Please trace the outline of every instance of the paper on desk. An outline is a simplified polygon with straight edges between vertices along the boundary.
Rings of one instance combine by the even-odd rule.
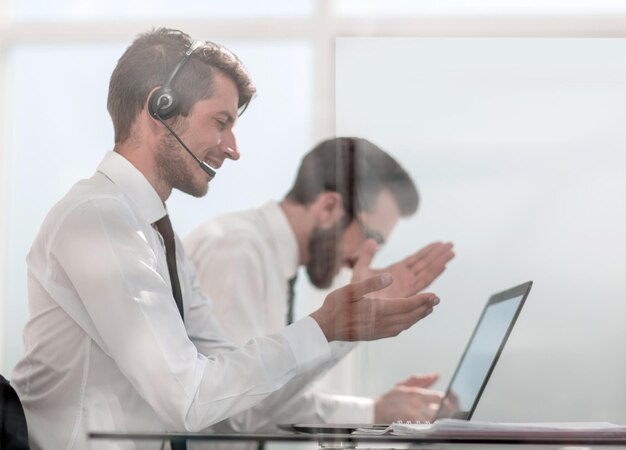
[[[528,437],[532,436],[541,437],[626,437],[626,427],[607,422],[557,422],[507,423],[472,421],[453,419],[441,419],[432,424],[393,423],[386,430],[378,430],[363,428],[357,429],[354,433],[370,434],[416,435],[433,436],[481,436],[498,437],[519,436]]]
[[[421,434],[425,434],[434,428],[434,424],[428,423],[411,423],[395,422],[386,428],[367,427],[358,428],[352,432],[355,434],[382,435],[387,434],[410,434],[414,435]],[[396,429],[403,430],[405,426],[407,429],[400,433],[395,433]]]

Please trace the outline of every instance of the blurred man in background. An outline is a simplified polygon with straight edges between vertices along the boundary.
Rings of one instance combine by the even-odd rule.
[[[320,288],[327,288],[343,266],[353,269],[353,279],[363,279],[382,272],[392,273],[395,282],[377,294],[388,297],[401,297],[413,295],[425,288],[440,275],[454,255],[450,243],[435,242],[391,266],[378,270],[368,267],[377,248],[385,243],[400,218],[410,216],[418,209],[419,197],[415,185],[408,174],[393,157],[366,139],[343,137],[323,141],[303,158],[293,186],[281,202],[270,202],[257,209],[228,214],[209,220],[185,238],[185,248],[196,266],[200,286],[214,301],[214,313],[231,339],[241,345],[256,337],[279,331],[294,320],[294,283],[298,267],[305,266],[311,284]],[[382,423],[398,420],[431,420],[443,393],[428,389],[438,378],[437,373],[410,377],[376,399],[321,394],[310,390],[292,390],[288,399],[282,393],[246,413],[246,420],[240,427],[250,430],[281,422],[317,423],[324,422],[343,423],[347,422]],[[350,344],[333,343],[333,358],[338,360],[354,347]]]

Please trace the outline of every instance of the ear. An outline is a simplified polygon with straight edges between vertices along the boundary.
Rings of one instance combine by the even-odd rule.
[[[157,91],[162,88],[159,86],[155,86],[157,87],[152,88],[148,94],[144,102],[142,113],[147,115],[149,118],[158,123],[159,121],[152,115],[150,102],[154,100],[153,98],[156,91]]]
[[[156,86],[149,92],[144,102],[143,109],[139,112],[140,119],[151,133],[155,135],[159,135],[163,133],[164,127],[157,118],[152,115],[150,108],[150,102],[153,98],[155,92],[159,90],[161,86]]]
[[[334,225],[343,216],[344,212],[341,195],[336,192],[322,192],[316,198],[312,205],[313,214],[316,226],[325,229],[327,229]]]

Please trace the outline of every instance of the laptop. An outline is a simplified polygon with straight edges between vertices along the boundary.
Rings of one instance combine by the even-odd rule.
[[[501,292],[494,294],[488,299],[472,335],[458,364],[436,413],[435,420],[445,418],[452,418],[464,420],[470,420],[524,304],[532,285],[532,280]],[[386,428],[389,424],[284,424],[278,426],[286,430],[313,433],[349,433],[358,428]]]

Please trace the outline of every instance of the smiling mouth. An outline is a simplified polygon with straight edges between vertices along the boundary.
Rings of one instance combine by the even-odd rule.
[[[220,168],[221,167],[221,163],[217,163],[212,161],[205,161],[209,166],[216,170]]]
[[[215,177],[216,173],[216,169],[207,163],[207,162],[198,160],[200,167],[205,174],[209,177],[209,181]]]

